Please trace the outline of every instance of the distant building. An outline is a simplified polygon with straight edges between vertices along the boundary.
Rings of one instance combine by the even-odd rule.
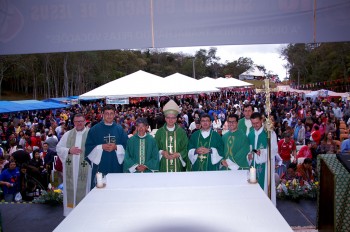
[[[260,80],[265,79],[265,74],[261,71],[256,68],[253,67],[239,75],[239,80]]]

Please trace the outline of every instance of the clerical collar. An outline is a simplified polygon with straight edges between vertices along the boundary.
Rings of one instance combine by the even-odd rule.
[[[245,120],[245,124],[251,124],[251,120],[249,119],[244,118]]]
[[[147,133],[144,134],[146,135],[140,136],[139,134],[137,135],[141,138],[145,138],[147,135]]]
[[[78,131],[76,130],[77,133],[84,133],[86,129],[86,127],[84,127],[84,129],[80,131]]]
[[[255,132],[255,135],[258,135],[263,131],[264,127],[263,126],[258,130],[253,131]]]
[[[175,124],[174,127],[170,128],[168,126],[166,127],[168,131],[174,131],[175,129]]]
[[[206,131],[201,130],[201,135],[202,133],[203,138],[207,138],[210,134],[211,130],[209,129],[210,130]]]

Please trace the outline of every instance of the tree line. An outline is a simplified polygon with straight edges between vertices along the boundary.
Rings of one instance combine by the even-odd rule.
[[[308,83],[329,81],[347,78],[350,78],[350,42],[344,42],[342,43],[322,43],[300,44],[290,44],[281,50],[281,56],[288,61],[286,68],[289,73],[290,81],[296,85],[309,84]]]
[[[0,56],[0,98],[1,90],[22,93],[28,95],[32,94],[33,99],[78,95],[82,94],[108,82],[140,70],[164,77],[177,72],[199,79],[206,76],[217,78],[227,75],[237,78],[240,74],[254,66],[265,73],[271,75],[262,65],[256,65],[249,57],[241,57],[236,61],[222,63],[217,55],[217,48],[213,47],[209,49],[199,49],[194,56],[181,53],[171,53],[163,49],[127,50],[117,50],[61,53],[35,54]],[[309,81],[328,80],[332,78],[348,77],[350,70],[350,43],[325,43],[323,44],[290,44],[281,50],[281,58],[288,60],[286,68],[289,72],[291,81],[299,80],[301,84]]]

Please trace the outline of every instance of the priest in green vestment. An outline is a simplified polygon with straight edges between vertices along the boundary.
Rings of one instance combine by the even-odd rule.
[[[85,117],[81,114],[76,114],[73,118],[74,128],[63,134],[63,135],[56,147],[57,153],[63,165],[63,215],[67,216],[80,201],[87,195],[90,190],[91,174],[91,168],[89,164],[85,161],[85,143],[89,129],[85,127]]]
[[[200,118],[201,129],[194,132],[191,136],[189,141],[188,150],[188,157],[190,161],[191,168],[189,169],[192,171],[214,171],[219,170],[220,161],[223,157],[223,142],[221,137],[216,131],[212,130],[211,125],[211,120],[209,114],[203,114]]]
[[[123,164],[125,153],[125,149],[128,137],[126,133],[121,126],[114,122],[115,112],[115,107],[111,105],[106,105],[103,110],[103,120],[91,128],[88,134],[85,146],[85,151],[86,159],[92,166],[92,173],[91,188],[95,187],[96,181],[96,173],[99,172],[106,176],[109,173],[119,173],[123,172]]]
[[[235,114],[229,114],[227,118],[228,128],[228,132],[224,134],[222,138],[224,145],[224,158],[221,162],[221,170],[248,170],[249,166],[247,158],[247,155],[250,151],[249,142],[247,137],[242,131],[238,129],[238,123],[239,117]]]
[[[238,123],[238,129],[240,130],[248,136],[249,133],[255,129],[252,126],[252,124],[250,118],[253,112],[253,106],[250,104],[245,104],[243,107],[243,113],[244,117],[239,120]]]
[[[155,140],[151,135],[147,133],[148,123],[146,118],[138,118],[136,121],[136,127],[137,133],[128,140],[125,154],[124,165],[124,172],[129,173],[133,173],[154,172],[159,170],[159,156],[157,144]]]
[[[248,161],[250,165],[256,168],[257,179],[259,184],[266,194],[268,194],[267,172],[268,150],[268,133],[264,126],[261,113],[256,112],[251,115],[252,124],[254,131],[249,133],[248,138],[252,151],[248,155]],[[271,168],[271,198],[272,202],[276,205],[276,197],[275,174],[275,157],[278,151],[277,139],[276,135],[273,130],[271,133]]]
[[[187,152],[188,138],[186,132],[180,127],[176,124],[177,120],[177,116],[180,112],[179,106],[171,99],[163,108],[163,112],[165,116],[165,120],[166,122],[163,127],[159,128],[156,133],[155,136],[159,151],[160,164],[159,168],[160,172],[178,172],[185,171],[187,159]]]

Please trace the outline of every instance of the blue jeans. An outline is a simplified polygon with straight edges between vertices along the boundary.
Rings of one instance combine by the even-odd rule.
[[[13,202],[16,194],[4,194],[4,200],[7,202]]]

